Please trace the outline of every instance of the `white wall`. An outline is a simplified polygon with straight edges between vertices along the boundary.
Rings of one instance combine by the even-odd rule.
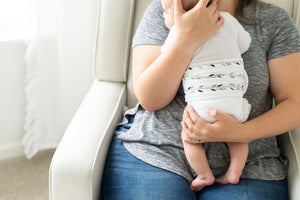
[[[0,41],[0,160],[23,154],[23,148],[21,144],[21,140],[24,134],[23,124],[24,122],[24,108],[25,104],[24,83],[24,60],[25,46],[21,39],[16,41]]]

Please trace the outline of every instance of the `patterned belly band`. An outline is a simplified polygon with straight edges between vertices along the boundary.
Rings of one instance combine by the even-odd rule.
[[[245,70],[244,69],[244,64],[242,58],[237,58],[235,59],[217,60],[206,62],[199,62],[201,63],[194,62],[189,65],[186,71],[182,80],[184,90],[186,97],[197,95],[200,99],[202,97],[198,95],[203,95],[203,99],[204,98],[215,96],[243,96],[247,89],[248,85],[248,78]]]

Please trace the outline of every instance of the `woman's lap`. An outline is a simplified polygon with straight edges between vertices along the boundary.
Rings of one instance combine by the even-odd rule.
[[[105,199],[114,200],[142,200],[147,199],[151,200],[170,199],[178,199],[182,200],[187,199],[195,199],[196,195],[189,189],[188,181],[180,176],[172,173],[152,166],[147,164],[131,155],[123,145],[121,141],[114,137],[104,171],[102,183],[102,189]]]
[[[223,185],[216,183],[211,186],[204,189],[201,193],[199,200],[288,200],[287,184],[286,180],[278,181],[270,181],[251,179],[240,179],[239,184],[235,185]]]
[[[190,190],[188,181],[182,177],[173,173],[150,165],[136,158],[123,146],[122,141],[117,140],[118,132],[113,139],[108,155],[103,175],[102,184],[102,192],[104,195],[105,199],[112,200],[147,200],[154,200],[158,199],[163,200],[175,199],[182,200],[186,199],[189,200],[232,200],[236,199],[241,200],[283,200],[287,199],[287,192],[286,181],[266,181],[251,179],[241,179],[239,184],[235,185],[221,185],[216,183],[211,186],[204,189],[199,193],[195,193]],[[132,125],[128,124],[118,129],[119,133],[125,131]]]

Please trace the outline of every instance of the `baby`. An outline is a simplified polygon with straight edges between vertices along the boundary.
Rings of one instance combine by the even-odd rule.
[[[206,114],[205,109],[212,108],[232,115],[240,122],[246,121],[249,115],[251,106],[245,98],[243,98],[248,86],[248,77],[244,68],[243,61],[241,54],[248,50],[251,40],[250,36],[233,16],[225,12],[219,12],[224,19],[224,25],[208,40],[197,48],[189,65],[183,77],[182,81],[186,102],[191,105],[200,117],[209,122],[213,122],[216,120]],[[215,178],[209,166],[204,149],[201,144],[193,144],[186,142],[187,136],[182,134],[184,148],[187,159],[190,165],[197,174],[197,176],[191,183],[191,189],[197,191],[201,190],[206,186],[215,183]],[[216,181],[222,184],[237,184],[241,175],[247,159],[248,153],[248,143],[231,143],[227,143],[230,153],[231,163],[225,175],[217,179]],[[174,13],[173,0],[162,0],[162,4],[164,11],[165,24],[171,30],[162,48],[162,53],[166,48],[175,35],[174,20]],[[187,11],[195,6],[199,0],[182,0],[183,9]]]

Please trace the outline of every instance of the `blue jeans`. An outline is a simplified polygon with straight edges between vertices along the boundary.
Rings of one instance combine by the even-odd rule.
[[[240,182],[236,185],[223,185],[216,183],[208,187],[197,193],[190,190],[188,181],[182,177],[173,173],[150,165],[134,157],[123,145],[121,141],[117,138],[120,133],[125,132],[130,129],[133,119],[132,117],[129,123],[118,127],[113,138],[107,158],[103,174],[102,183],[102,191],[105,200],[288,200],[287,182],[286,180],[278,181],[270,181],[250,179],[240,179]]]

